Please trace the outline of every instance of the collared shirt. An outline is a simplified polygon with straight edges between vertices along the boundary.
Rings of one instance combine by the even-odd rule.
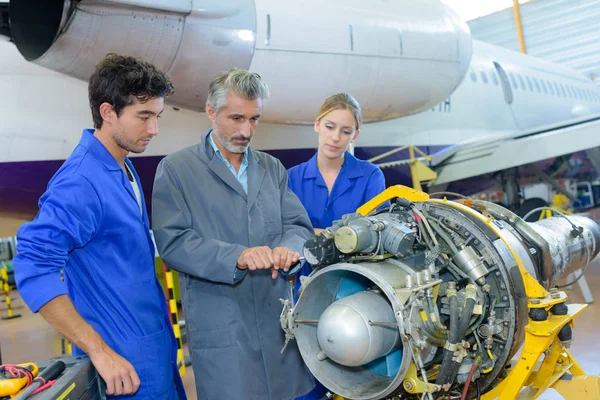
[[[220,150],[214,141],[211,132],[207,139],[214,150],[217,156],[221,159],[236,178],[240,183],[246,193],[248,193],[248,174],[247,170],[248,166],[248,151],[246,148],[242,162],[238,171],[237,172],[231,163],[225,159]]]
[[[297,195],[307,211],[314,228],[324,229],[331,226],[334,220],[338,220],[345,214],[354,213],[358,208],[381,192],[386,189],[384,176],[381,170],[372,163],[358,159],[346,151],[344,162],[330,193],[324,180],[317,166],[317,154],[309,160],[288,170],[289,177],[288,186]],[[389,201],[382,206],[389,206]]]

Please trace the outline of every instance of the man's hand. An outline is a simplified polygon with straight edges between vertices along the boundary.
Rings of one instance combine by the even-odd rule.
[[[136,393],[140,385],[139,377],[134,368],[130,363],[107,346],[103,346],[103,348],[93,353],[89,353],[90,358],[94,366],[107,385],[106,395],[126,395]]]
[[[293,251],[285,247],[278,247],[272,250],[274,261],[274,267],[272,273],[272,277],[273,279],[277,278],[278,270],[281,269],[287,272],[291,267],[293,265],[297,263],[299,259],[299,255],[298,252]]]
[[[133,366],[126,360],[109,347],[91,325],[84,320],[74,307],[72,302],[68,295],[60,295],[51,300],[39,309],[39,313],[55,328],[72,343],[89,355],[94,366],[107,385],[107,394],[111,395],[132,394],[136,392],[140,385],[140,380]]]
[[[274,260],[272,251],[269,247],[265,246],[261,246],[259,247],[254,247],[245,249],[240,255],[237,262],[237,267],[241,269],[250,269],[251,271],[258,270],[263,270],[272,268],[274,265]]]

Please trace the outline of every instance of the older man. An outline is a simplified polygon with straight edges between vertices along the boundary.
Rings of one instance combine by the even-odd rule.
[[[210,84],[206,110],[213,129],[203,135],[200,143],[167,156],[158,166],[153,195],[153,225],[159,253],[167,264],[182,273],[183,303],[189,342],[199,399],[271,399],[276,400],[291,399],[308,393],[314,385],[314,380],[304,365],[296,345],[290,345],[282,355],[284,336],[279,324],[280,298],[291,298],[291,284],[278,273],[282,270],[288,271],[298,260],[298,252],[313,232],[307,214],[299,200],[287,187],[287,173],[279,161],[267,154],[250,149],[250,144],[268,96],[268,89],[257,73],[234,69],[216,76]]]

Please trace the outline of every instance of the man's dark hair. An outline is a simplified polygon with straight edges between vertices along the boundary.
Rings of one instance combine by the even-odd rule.
[[[100,130],[103,122],[99,108],[102,103],[110,103],[119,117],[124,107],[133,103],[135,96],[142,104],[153,98],[170,96],[174,92],[174,88],[169,77],[153,65],[138,58],[110,53],[96,65],[96,69],[90,78],[88,92],[94,127]]]

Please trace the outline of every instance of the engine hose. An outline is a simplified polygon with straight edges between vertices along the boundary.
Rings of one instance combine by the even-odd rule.
[[[467,296],[467,298],[465,306],[463,310],[459,324],[459,335],[461,341],[464,337],[467,329],[469,325],[475,304],[475,299]],[[441,384],[444,385],[448,383],[452,383],[456,377],[459,368],[461,363],[457,362],[451,360],[451,365],[448,373],[446,377],[446,381]],[[468,284],[466,292],[468,292],[469,286],[473,286]]]
[[[470,325],[465,334],[465,337],[467,337],[473,333],[477,327],[479,327],[481,323],[482,323],[486,316],[486,314],[482,312],[479,316],[475,321],[474,323],[470,324]],[[486,309],[486,307],[491,305],[492,304],[490,295],[488,296],[489,299],[486,304],[486,297],[482,298],[483,305],[483,309]]]
[[[446,243],[453,253],[454,254],[458,253],[460,251],[457,247],[453,242],[448,234],[442,230],[438,224],[434,221],[432,220],[433,221],[429,221],[430,225],[433,229]]]
[[[426,300],[424,304],[425,311],[429,319],[430,320],[424,321],[423,327],[425,328],[426,334],[431,335],[431,339],[439,343],[438,346],[443,346],[444,342],[448,339],[448,334],[446,328],[440,321],[439,314],[433,304],[431,297],[427,296]]]
[[[451,288],[447,290],[447,296],[449,300],[450,311],[449,344],[456,344],[458,335],[459,324],[458,305],[457,293],[455,288]],[[445,381],[451,365],[454,351],[445,348],[443,352],[443,358],[439,374],[436,380],[436,384],[440,385]]]
[[[431,328],[430,324],[425,323],[424,322],[422,331],[427,338],[428,341],[433,344],[437,346],[443,346],[446,340],[442,337],[438,337],[436,331]]]

